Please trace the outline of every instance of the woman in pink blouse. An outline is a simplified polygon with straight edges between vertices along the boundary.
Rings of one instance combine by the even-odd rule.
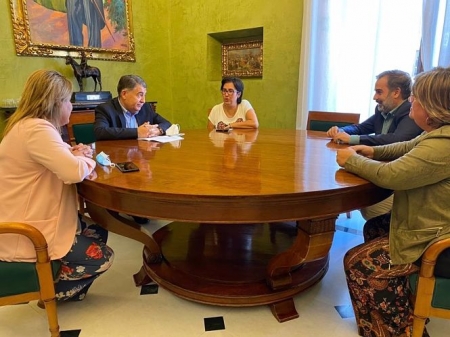
[[[82,144],[71,147],[61,139],[60,128],[68,123],[72,108],[70,100],[72,92],[72,83],[56,71],[46,70],[39,70],[32,73],[27,81],[16,112],[10,117],[5,128],[0,146],[0,221],[24,222],[41,230],[47,241],[51,260],[61,260],[62,264],[59,281],[55,286],[58,300],[82,300],[94,279],[109,268],[113,260],[113,252],[106,244],[107,232],[96,226],[90,226],[78,216],[76,184],[94,173],[95,162],[92,158],[92,149]],[[0,261],[35,261],[34,247],[26,240],[14,233],[0,236]]]

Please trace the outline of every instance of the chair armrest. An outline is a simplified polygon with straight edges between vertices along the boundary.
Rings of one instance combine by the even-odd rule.
[[[446,238],[438,241],[429,246],[425,252],[422,257],[422,263],[420,271],[420,276],[429,278],[434,276],[434,270],[436,263],[438,257],[442,251],[450,247],[450,238]]]

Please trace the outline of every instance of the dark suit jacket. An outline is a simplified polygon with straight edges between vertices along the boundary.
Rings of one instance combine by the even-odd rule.
[[[126,128],[126,122],[124,114],[117,97],[107,102],[99,105],[95,109],[95,122],[94,129],[96,140],[127,139],[137,139],[138,135],[137,128]],[[139,112],[135,116],[138,126],[148,122],[151,124],[158,124],[165,132],[172,124],[154,111],[150,103],[145,103]]]
[[[339,128],[350,135],[360,135],[360,144],[372,146],[389,144],[397,142],[406,141],[414,138],[424,131],[409,117],[409,114],[411,103],[405,100],[397,109],[394,114],[394,118],[387,134],[381,134],[383,124],[385,120],[376,106],[375,110],[375,114],[360,124],[351,125]]]

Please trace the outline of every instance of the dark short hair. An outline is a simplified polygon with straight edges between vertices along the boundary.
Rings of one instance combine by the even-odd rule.
[[[390,91],[392,91],[398,88],[401,90],[401,95],[403,99],[407,99],[411,94],[412,82],[411,75],[406,72],[399,70],[389,70],[381,73],[376,76],[377,80],[383,77],[388,77],[388,82],[387,84]]]
[[[145,82],[140,76],[134,75],[125,75],[120,78],[120,79],[117,86],[117,90],[119,97],[121,92],[121,91],[125,89],[129,89],[129,90],[133,89],[137,86],[135,85],[140,85],[145,88],[147,88],[147,86]]]
[[[234,86],[237,91],[241,93],[237,100],[237,103],[240,104],[242,100],[243,97],[244,85],[241,79],[237,77],[224,77],[221,82],[221,91],[223,88],[224,84],[229,83],[233,83]]]

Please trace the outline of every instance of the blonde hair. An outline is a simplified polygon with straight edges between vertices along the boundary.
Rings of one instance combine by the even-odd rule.
[[[428,121],[429,125],[435,128],[438,128],[446,124],[450,124],[450,68],[437,67],[427,72],[418,74],[413,85],[413,91],[414,99],[420,103],[429,116]]]
[[[12,129],[15,124],[24,119],[31,118],[40,118],[46,120],[54,125],[58,129],[60,129],[59,121],[61,116],[61,107],[64,100],[70,97],[72,90],[72,83],[57,71],[41,69],[33,72],[26,81],[20,101],[16,110],[8,120],[2,136],[4,136]]]

